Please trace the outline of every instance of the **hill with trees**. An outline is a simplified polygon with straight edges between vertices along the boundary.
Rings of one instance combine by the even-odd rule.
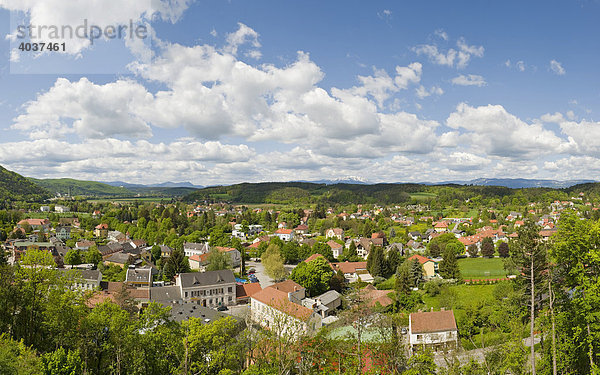
[[[41,201],[51,196],[49,191],[42,187],[33,183],[26,178],[14,172],[8,170],[1,166],[0,167],[0,202],[13,201]]]
[[[133,192],[123,187],[115,187],[101,182],[77,180],[68,178],[54,179],[43,179],[27,178],[32,182],[46,189],[55,194],[59,193],[62,195],[66,195],[70,194],[72,196],[80,195],[85,196],[131,196],[135,194]]]

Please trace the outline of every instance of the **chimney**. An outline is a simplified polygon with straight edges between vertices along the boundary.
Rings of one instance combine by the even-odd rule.
[[[291,302],[293,302],[292,297],[292,293],[290,292],[288,292],[288,300]]]
[[[432,306],[430,310],[432,313],[434,310],[434,308]]]

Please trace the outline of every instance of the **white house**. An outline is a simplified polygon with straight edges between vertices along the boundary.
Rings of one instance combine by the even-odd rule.
[[[251,315],[253,320],[262,326],[267,328],[278,335],[283,335],[293,338],[297,337],[301,334],[313,333],[322,327],[322,316],[313,310],[301,305],[301,301],[297,298],[304,293],[304,289],[292,281],[288,280],[284,282],[272,285],[252,295],[251,300]]]
[[[344,230],[340,228],[331,228],[327,230],[325,234],[326,238],[336,238],[343,241],[344,239]]]
[[[183,244],[184,255],[187,257],[191,257],[195,255],[201,255],[209,252],[210,249],[208,243],[187,243],[187,242]]]
[[[292,240],[293,238],[293,233],[294,233],[292,229],[285,229],[281,228],[274,232],[274,235],[278,237],[282,240],[287,242]]]
[[[333,257],[337,259],[338,257],[342,255],[344,249],[344,245],[338,243],[332,240],[329,240],[327,243],[330,247],[332,249]]]
[[[409,341],[411,351],[421,348],[429,348],[435,351],[453,349],[458,346],[458,332],[455,318],[452,310],[435,311],[411,313],[409,317]]]

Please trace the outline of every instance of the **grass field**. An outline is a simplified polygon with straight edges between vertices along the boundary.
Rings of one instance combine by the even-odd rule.
[[[414,193],[411,193],[410,195],[411,199],[414,199],[418,201],[423,201],[437,197],[437,194],[425,192],[418,192]]]
[[[492,279],[503,278],[507,275],[501,258],[484,258],[480,257],[478,258],[469,258],[459,259],[458,262],[463,279]]]
[[[119,202],[132,202],[136,201],[153,202],[169,202],[173,199],[170,197],[134,197],[130,198],[114,198],[96,199],[92,199],[88,202],[95,203]]]

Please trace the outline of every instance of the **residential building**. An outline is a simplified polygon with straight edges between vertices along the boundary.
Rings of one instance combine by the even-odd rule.
[[[278,237],[282,240],[287,242],[292,240],[293,238],[294,231],[291,229],[287,229],[281,228],[274,232],[274,235]]]
[[[411,261],[416,259],[420,263],[422,267],[425,278],[431,278],[436,276],[438,269],[438,263],[431,259],[418,254],[415,254],[407,259]]]
[[[96,245],[97,244],[93,241],[83,240],[79,240],[81,241],[77,241],[76,244],[75,248],[81,250],[85,250],[83,251],[89,250],[89,248]]]
[[[219,270],[213,271],[190,273],[183,273],[176,276],[176,284],[179,288],[181,297],[184,301],[186,300],[199,301],[202,306],[209,307],[226,306],[236,304],[236,283],[232,270]]]
[[[58,226],[56,229],[56,237],[62,241],[65,241],[71,238],[71,233],[72,227],[70,226]]]
[[[130,286],[139,287],[152,287],[152,268],[135,268],[135,266],[129,266],[128,270],[127,268],[125,283]]]
[[[262,326],[268,328],[277,335],[283,335],[294,338],[304,333],[312,333],[318,330],[322,325],[322,316],[313,310],[301,305],[292,292],[286,292],[290,285],[280,286],[279,283],[270,286],[254,294],[251,298],[251,315],[253,320]]]
[[[263,289],[257,281],[256,283],[238,284],[236,286],[236,298],[237,304],[242,304],[250,302],[250,298],[255,294],[261,291]]]
[[[411,313],[409,317],[409,340],[410,348],[413,352],[418,349],[431,349],[435,351],[453,349],[458,347],[458,331],[454,315],[452,310],[436,311]]]
[[[343,241],[344,239],[344,230],[340,228],[331,228],[327,230],[325,234],[326,238],[336,238]]]
[[[94,230],[94,236],[97,237],[107,237],[108,233],[108,224],[104,223],[97,225]]]
[[[17,225],[18,228],[22,228],[27,224],[31,227],[32,231],[38,231],[47,232],[49,231],[51,226],[51,222],[47,219],[25,219],[18,222]]]
[[[367,262],[347,262],[333,263],[331,264],[333,269],[337,272],[338,270],[343,273],[346,280],[349,283],[358,281],[358,277],[360,276],[362,281],[365,281],[363,277],[367,279],[372,278],[367,269]]]
[[[209,252],[210,250],[208,243],[189,243],[187,242],[183,244],[183,248],[185,256],[190,257],[194,256],[195,255],[201,255]]]
[[[74,289],[87,290],[99,290],[101,285],[102,277],[102,273],[98,270],[92,270],[70,269],[58,269],[62,274],[72,278],[73,282],[72,286]]]
[[[337,258],[343,254],[344,246],[344,245],[338,243],[332,240],[328,240],[327,245],[329,245],[332,251],[333,255],[333,257],[337,259]]]

